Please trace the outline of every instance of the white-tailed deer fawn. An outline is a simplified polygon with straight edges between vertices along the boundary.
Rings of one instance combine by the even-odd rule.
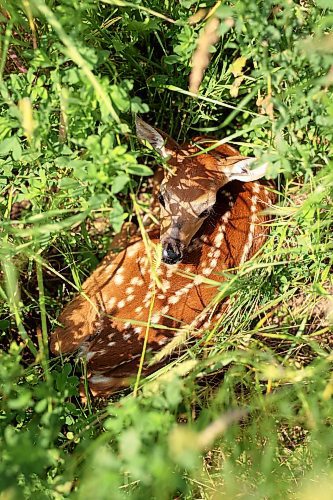
[[[238,266],[254,255],[262,245],[268,232],[267,217],[261,213],[271,203],[273,196],[261,182],[254,182],[265,174],[266,164],[250,171],[249,166],[255,159],[242,157],[234,147],[225,144],[210,151],[201,153],[202,149],[213,144],[209,139],[199,138],[193,143],[187,143],[180,146],[169,138],[165,139],[160,133],[137,118],[137,134],[140,139],[148,141],[163,157],[168,158],[168,167],[160,187],[159,198],[161,207],[160,222],[160,241],[162,248],[161,263],[154,267],[145,241],[140,236],[117,255],[107,256],[82,286],[82,292],[66,306],[59,319],[61,325],[53,333],[51,339],[51,350],[55,353],[70,353],[80,348],[87,360],[89,385],[93,394],[106,395],[121,387],[126,386],[137,371],[146,334],[148,350],[156,352],[176,335],[181,327],[191,324],[196,334],[208,326],[206,313],[217,292],[216,288],[206,283],[205,278],[223,281],[222,271]],[[209,316],[210,321],[220,313],[224,304],[219,304]],[[152,243],[158,243],[158,233],[153,231],[149,236]],[[145,368],[144,374],[157,368]],[[224,190],[220,189],[233,180]]]

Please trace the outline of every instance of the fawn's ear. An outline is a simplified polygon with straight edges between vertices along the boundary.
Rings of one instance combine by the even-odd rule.
[[[135,120],[136,128],[136,132],[137,136],[140,141],[146,141],[164,158],[169,158],[180,146],[170,137],[168,135],[157,130],[142,120],[140,117],[136,116]]]
[[[235,180],[246,182],[254,181],[259,179],[265,176],[268,166],[267,162],[252,170],[248,167],[258,159],[254,158],[246,158],[236,162],[232,165],[227,167],[224,172],[230,181]]]

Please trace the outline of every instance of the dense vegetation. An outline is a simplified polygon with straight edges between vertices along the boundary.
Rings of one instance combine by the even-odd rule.
[[[332,205],[333,167],[331,161],[333,138],[333,6],[331,0],[232,0],[213,2],[153,0],[149,2],[110,0],[6,0],[1,7],[0,101],[0,256],[2,267],[0,286],[0,408],[0,498],[70,498],[94,499],[153,498],[333,498],[332,363]],[[136,398],[130,391],[118,396],[106,406],[82,405],[78,395],[79,377],[84,369],[77,360],[53,358],[48,353],[48,337],[60,310],[107,251],[114,234],[133,216],[133,199],[143,214],[150,207],[147,179],[157,161],[139,145],[134,135],[133,119],[136,112],[180,141],[203,132],[229,140],[244,152],[271,161],[270,173],[280,193],[270,238],[260,256],[242,267],[223,287],[216,282],[217,292],[231,297],[231,306],[223,321],[199,342],[189,346],[181,358],[145,381]],[[191,60],[208,21],[215,17],[220,20],[219,31],[198,95],[188,90]]]

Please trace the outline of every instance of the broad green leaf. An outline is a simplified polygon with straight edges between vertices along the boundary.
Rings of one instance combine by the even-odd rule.
[[[136,164],[134,165],[127,165],[127,168],[126,168],[129,173],[136,175],[146,176],[153,175],[153,170],[145,165],[140,164]]]
[[[113,180],[112,185],[112,193],[115,194],[116,194],[123,190],[123,189],[127,184],[130,180],[130,179],[127,174],[120,174]]]

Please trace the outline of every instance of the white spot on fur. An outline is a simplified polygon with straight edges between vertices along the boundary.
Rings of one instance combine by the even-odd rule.
[[[133,286],[129,286],[128,288],[127,286],[125,293],[128,295],[132,294],[134,290],[134,287]]]
[[[151,318],[151,323],[156,324],[158,323],[161,317],[159,313],[154,313]]]
[[[114,281],[116,285],[120,285],[124,282],[124,278],[122,270],[117,272],[114,278]]]
[[[193,281],[193,283],[196,287],[197,286],[201,284],[202,284],[203,280],[203,277],[200,275],[196,275]]]
[[[139,306],[135,309],[135,313],[140,314],[142,312],[143,308],[143,306]]]
[[[257,204],[258,198],[254,194],[251,199],[251,206],[250,210],[251,210],[250,224],[247,242],[244,246],[243,252],[240,260],[240,264],[243,264],[246,260],[248,256],[253,243],[254,236],[255,230],[255,223],[257,219]],[[253,192],[258,193],[260,190],[260,186],[257,182],[253,187]]]
[[[170,308],[169,305],[165,305],[161,310],[161,314],[163,315],[167,314]]]
[[[116,345],[116,342],[112,341],[107,344],[109,347],[112,347]]]
[[[118,302],[118,308],[120,309],[124,307],[126,303],[125,300],[122,300]]]
[[[134,294],[130,295],[129,295],[126,300],[127,302],[128,303],[134,300],[135,296]]]
[[[108,308],[112,309],[115,306],[116,302],[116,298],[114,297],[112,297],[108,302]]]
[[[113,377],[108,377],[101,375],[94,375],[88,380],[94,384],[101,384],[111,382],[113,381]]]
[[[167,270],[166,275],[168,278],[172,277],[173,274],[177,271],[178,265],[173,265],[172,267]]]
[[[97,352],[91,352],[91,351],[87,353],[86,356],[86,360],[88,361],[94,357],[96,353]]]
[[[231,213],[232,212],[228,211],[222,216],[221,220],[225,223],[229,220]]]
[[[174,295],[170,297],[169,296],[168,303],[171,304],[176,304],[180,299],[180,297],[175,295]]]
[[[162,283],[163,290],[167,290],[170,289],[170,285],[171,286],[169,281],[167,280],[163,280]]]
[[[217,259],[215,258],[211,260],[210,267],[214,269],[216,268],[217,264]]]
[[[126,249],[126,254],[128,257],[132,257],[138,252],[140,247],[141,247],[141,241],[138,242],[130,246]]]
[[[160,267],[158,268],[157,268],[156,272],[158,277],[161,277],[163,275],[164,271],[165,270],[161,267]]]
[[[160,345],[165,345],[168,341],[170,339],[166,338],[163,338],[161,339],[157,342],[159,346]]]
[[[143,333],[142,332],[143,328],[139,326],[138,326],[134,328],[134,332],[137,334]]]
[[[214,242],[215,247],[219,248],[221,246],[224,239],[224,234],[223,232],[219,232],[216,236]]]
[[[125,341],[129,340],[132,335],[131,333],[125,333],[124,335],[123,333],[123,338]]]
[[[251,205],[250,209],[252,213],[255,213],[257,210],[257,199],[258,199],[256,195],[254,195],[253,197],[252,195],[251,201]]]
[[[134,286],[138,286],[143,285],[144,282],[140,277],[136,276],[134,277],[130,280],[130,284]]]
[[[148,291],[145,296],[143,300],[144,303],[148,302],[152,296],[152,292],[150,291]]]
[[[136,263],[142,266],[146,263],[146,257],[144,256],[140,257],[139,256],[136,260]]]

